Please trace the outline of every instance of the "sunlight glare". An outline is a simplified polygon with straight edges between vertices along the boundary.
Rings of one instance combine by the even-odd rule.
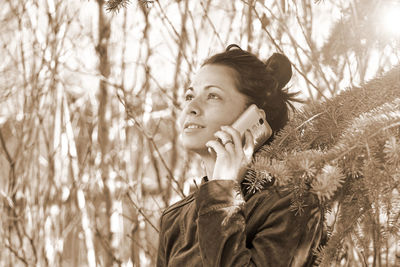
[[[389,8],[389,7],[386,9],[383,15],[383,26],[385,30],[386,31],[390,34],[397,37],[400,37],[400,4],[396,5],[394,5]]]

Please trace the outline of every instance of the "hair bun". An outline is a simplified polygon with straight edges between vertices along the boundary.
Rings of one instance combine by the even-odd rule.
[[[288,83],[291,78],[292,74],[291,64],[289,60],[285,55],[278,53],[274,53],[265,63],[268,74],[269,73],[274,77],[279,84],[277,89],[281,89]]]
[[[240,46],[236,44],[230,44],[226,49],[225,51],[228,51],[236,49],[242,50]]]

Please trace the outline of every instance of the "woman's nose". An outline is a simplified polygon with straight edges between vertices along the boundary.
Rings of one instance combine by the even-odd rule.
[[[189,103],[187,107],[187,113],[190,114],[195,115],[199,115],[200,113],[200,106],[197,99],[195,98],[193,98]]]

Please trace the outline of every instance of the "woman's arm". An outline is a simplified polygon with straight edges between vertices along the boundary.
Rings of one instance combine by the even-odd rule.
[[[197,205],[199,217],[197,223],[201,255],[204,266],[302,266],[307,259],[308,253],[317,233],[318,217],[312,217],[317,221],[310,223],[312,207],[306,207],[303,213],[297,216],[290,209],[290,193],[283,196],[274,193],[262,198],[257,198],[248,209],[257,214],[248,214],[243,209],[245,202],[236,189],[237,183],[231,180],[213,180],[201,185],[197,201]],[[246,215],[253,225],[258,225],[252,242],[246,245]]]
[[[159,236],[159,241],[157,257],[156,263],[157,265],[155,266],[159,267],[166,266],[166,255],[164,237],[164,229],[162,224],[163,216],[161,216],[160,223],[160,228],[159,226],[160,231]]]

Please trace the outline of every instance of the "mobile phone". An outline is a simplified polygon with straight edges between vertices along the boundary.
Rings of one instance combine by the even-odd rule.
[[[259,109],[254,103],[245,110],[231,126],[240,132],[243,141],[245,131],[248,129],[252,133],[254,140],[254,151],[258,150],[270,137],[272,134],[272,130],[266,119],[265,112],[261,109]]]

